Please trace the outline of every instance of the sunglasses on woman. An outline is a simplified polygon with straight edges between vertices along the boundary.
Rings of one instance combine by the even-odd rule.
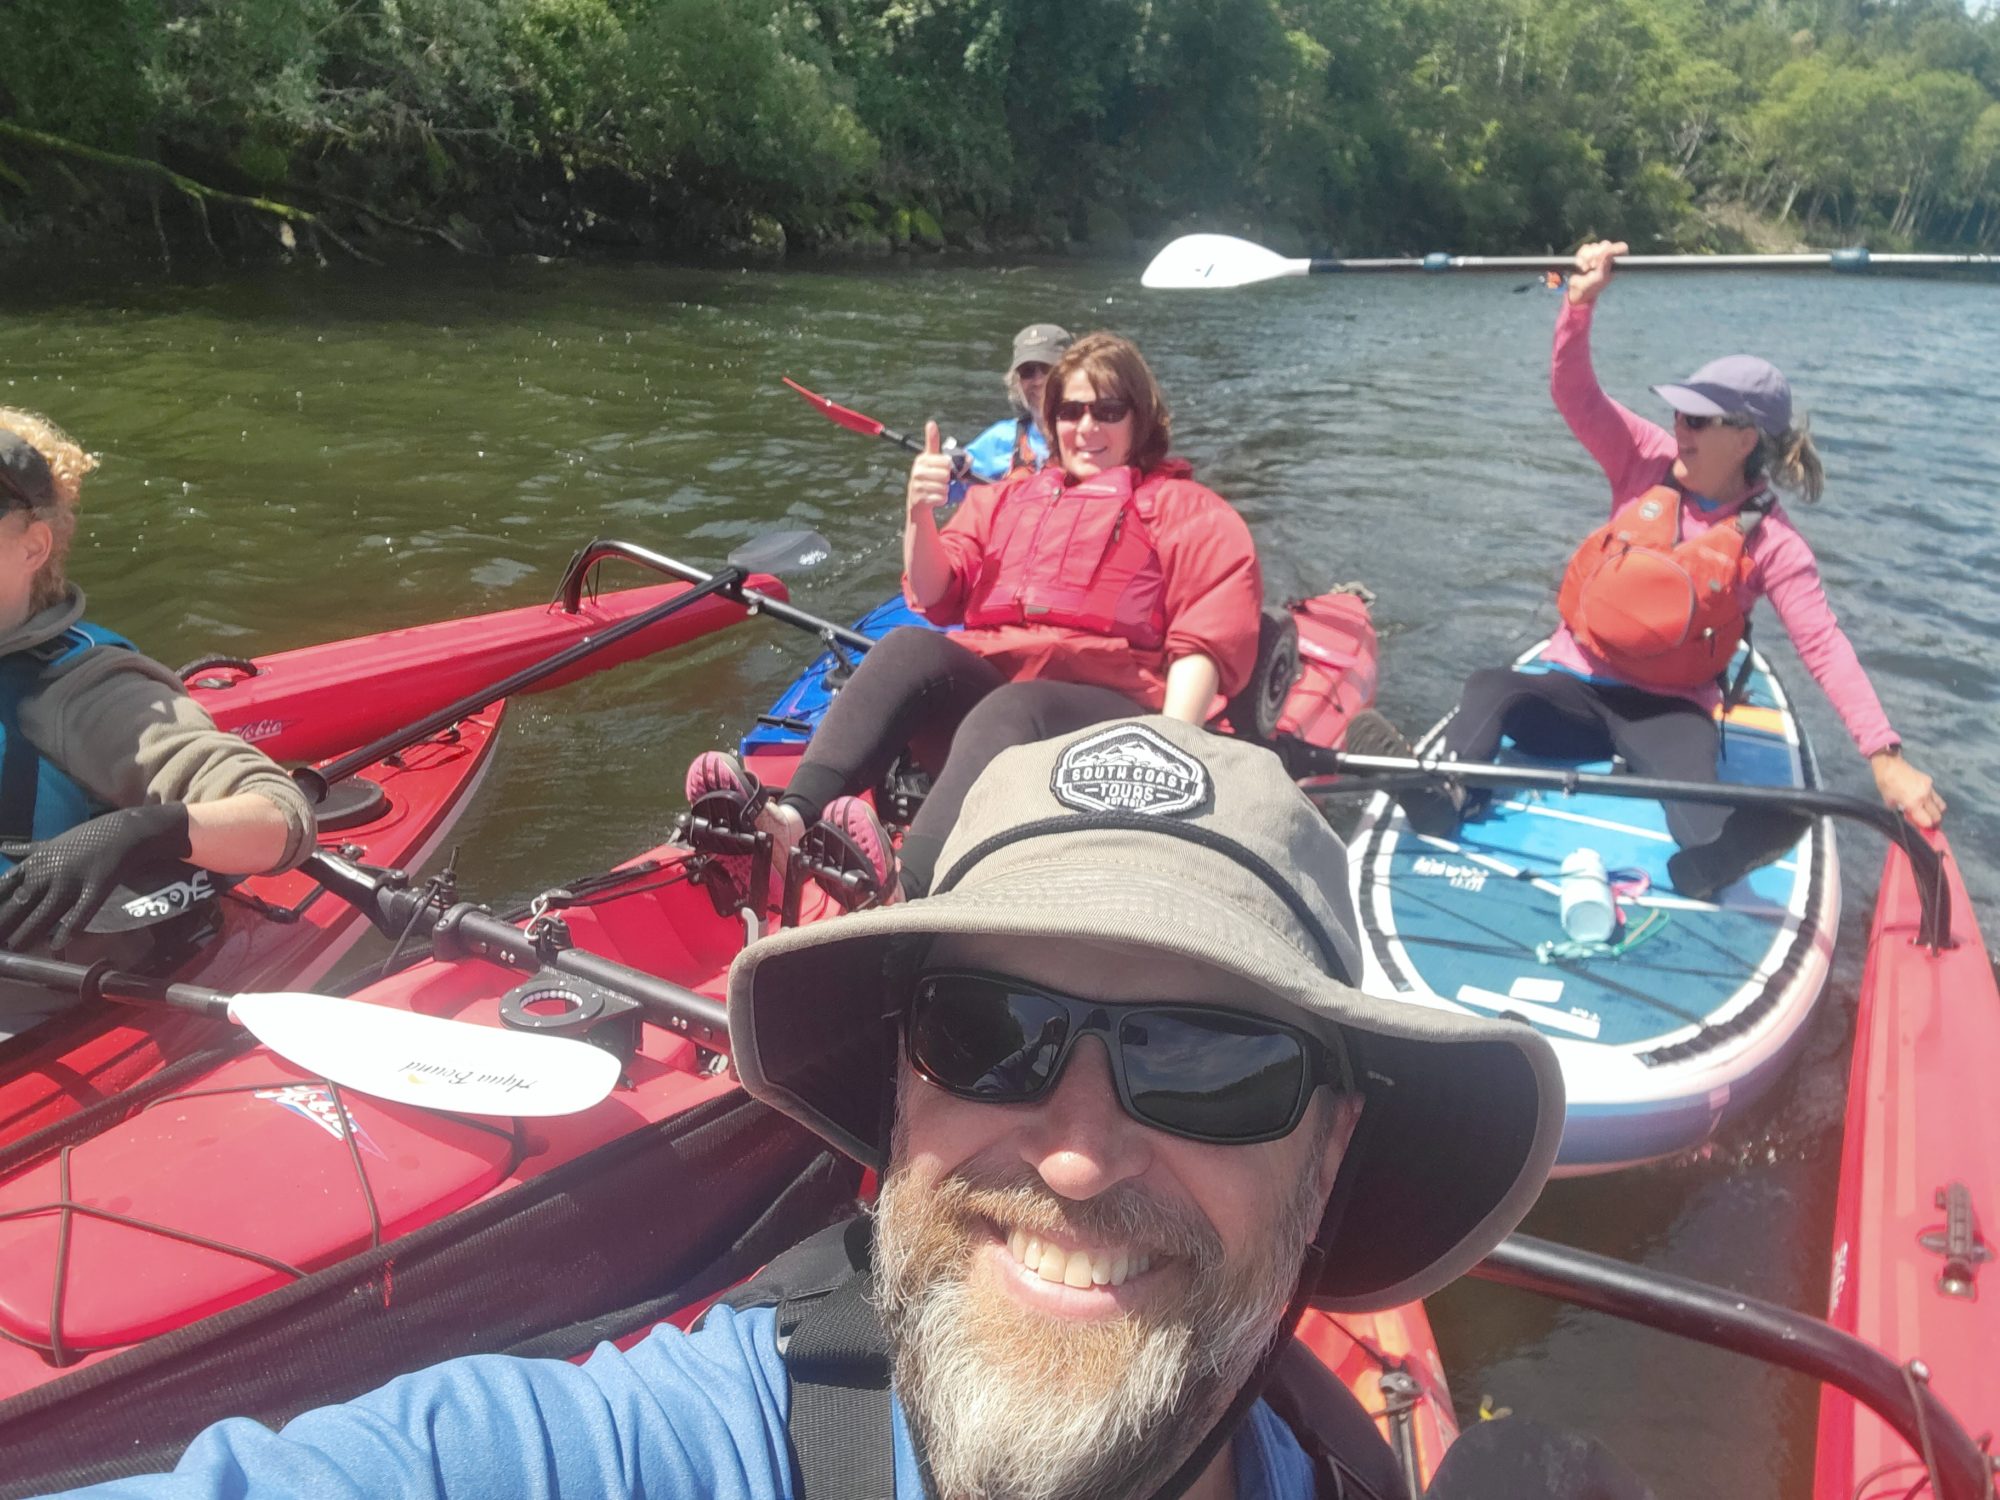
[[[1114,1004],[1074,998],[1003,976],[974,971],[936,971],[919,976],[905,1019],[906,1054],[919,1076],[953,1096],[982,1103],[1025,1103],[1041,1098],[1055,1087],[1080,1037],[1095,1034],[1106,1048],[1119,1104],[1134,1121],[1169,1134],[1205,1143],[1245,1145],[1280,1139],[1297,1127],[1318,1083],[1351,1093],[1354,1078],[1344,1049],[1289,1026],[1238,1010],[1197,1004]]]
[[[1080,421],[1087,412],[1100,425],[1114,425],[1124,421],[1132,413],[1132,402],[1117,398],[1102,398],[1089,402],[1067,400],[1060,402],[1055,410],[1058,421],[1074,423]]]
[[[1682,412],[1676,412],[1676,419],[1692,431],[1703,431],[1715,425],[1746,427],[1750,425],[1748,419],[1736,417],[1719,415],[1693,415]]]

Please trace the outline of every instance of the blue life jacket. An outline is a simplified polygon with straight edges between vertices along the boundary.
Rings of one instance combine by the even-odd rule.
[[[39,751],[19,730],[20,706],[54,670],[99,645],[135,649],[127,639],[103,628],[80,621],[49,641],[0,657],[0,842],[40,842],[59,835],[110,809]],[[0,852],[0,869],[11,868],[15,860]]]

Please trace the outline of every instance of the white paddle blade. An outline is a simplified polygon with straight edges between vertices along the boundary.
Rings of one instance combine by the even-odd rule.
[[[582,1112],[607,1097],[620,1078],[620,1063],[611,1053],[581,1041],[505,1030],[385,1008],[364,1002],[309,993],[260,993],[235,996],[230,1014],[272,1051],[312,1073],[380,1099],[462,1113],[501,1116],[552,1116]]]
[[[1142,273],[1142,286],[1153,289],[1231,288],[1286,276],[1308,274],[1311,262],[1305,259],[1288,259],[1262,246],[1231,236],[1205,233],[1180,237],[1163,248]]]

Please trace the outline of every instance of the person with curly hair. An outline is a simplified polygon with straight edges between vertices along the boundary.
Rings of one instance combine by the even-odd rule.
[[[64,574],[84,480],[97,461],[51,421],[34,413],[0,406],[0,945],[16,950],[70,948],[121,881],[179,860],[222,875],[276,872],[297,865],[315,845],[312,805],[283,769],[245,741],[219,730],[170,671],[109,630],[85,621],[85,596]],[[0,988],[0,1038],[19,1033],[69,1002],[64,998]]]

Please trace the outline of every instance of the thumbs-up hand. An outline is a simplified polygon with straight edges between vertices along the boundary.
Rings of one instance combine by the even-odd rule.
[[[924,452],[913,461],[906,494],[906,517],[913,522],[920,513],[932,512],[948,503],[953,467],[952,458],[944,452],[940,428],[934,420],[926,423]]]

